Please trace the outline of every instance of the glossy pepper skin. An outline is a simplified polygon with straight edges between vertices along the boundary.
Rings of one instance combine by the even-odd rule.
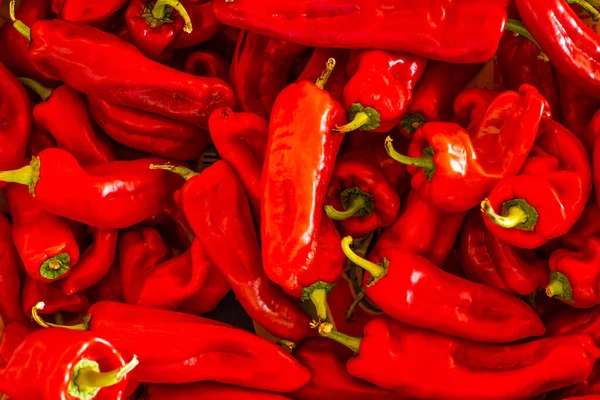
[[[327,192],[327,204],[324,209],[327,216],[335,220],[339,220],[341,232],[345,235],[350,235],[354,237],[363,237],[380,227],[386,227],[394,223],[397,219],[400,207],[400,198],[383,173],[377,166],[360,159],[346,159],[337,161]]]
[[[385,318],[379,318],[366,325],[364,339],[348,337],[337,332],[321,328],[321,334],[350,345],[359,355],[347,363],[347,370],[352,375],[393,391],[402,396],[411,398],[492,400],[529,398],[547,391],[571,385],[583,380],[591,373],[594,362],[600,356],[600,352],[588,334],[581,334],[555,338],[541,339],[522,344],[501,345],[480,343],[445,336],[416,328]],[[430,374],[436,377],[434,381],[422,379]]]
[[[496,237],[486,228],[480,212],[474,209],[469,214],[461,235],[459,246],[459,252],[462,269],[469,279],[497,289],[524,296],[532,294],[539,288],[545,288],[549,280],[549,274],[548,263],[536,255],[535,251],[512,246],[502,241]]]
[[[413,177],[411,182],[413,189],[417,190],[424,199],[428,199],[433,205],[447,212],[457,212],[466,211],[480,203],[499,180],[505,177],[516,175],[524,163],[536,137],[544,108],[545,102],[536,89],[528,85],[523,85],[518,92],[505,92],[494,99],[481,117],[471,123],[466,131],[454,123],[433,122],[426,124],[415,133],[409,149],[409,158],[391,156],[399,161],[412,166],[407,169]]]
[[[98,27],[104,27],[108,25],[118,11],[122,9],[127,4],[127,0],[107,0],[99,2],[91,2],[84,0],[52,0],[52,11],[61,19],[69,21],[76,22]]]
[[[293,4],[252,0],[237,0],[233,2],[219,0],[212,2],[216,17],[224,24],[254,31],[267,36],[288,40],[308,46],[362,49],[379,48],[396,51],[402,51],[429,58],[458,63],[486,62],[495,52],[506,22],[507,1],[499,1],[492,4],[480,1],[448,4],[439,2],[417,4],[409,0],[363,0],[324,2],[315,3],[309,0],[298,1]],[[395,35],[388,35],[392,30]],[[465,19],[471,23],[465,24]]]
[[[81,256],[76,268],[72,270],[68,277],[62,283],[62,292],[68,295],[80,292],[89,288],[97,283],[107,275],[115,260],[116,256],[116,249],[118,237],[118,230],[114,229],[110,230],[99,230],[97,228],[94,232],[94,241],[84,252]]]
[[[398,249],[390,248],[383,250],[374,249],[368,261],[355,254],[349,247],[352,241],[352,237],[345,237],[342,242],[342,248],[350,260],[370,273],[365,274],[363,284],[366,295],[386,314],[395,319],[424,329],[428,329],[449,335],[484,342],[505,343],[533,336],[542,336],[545,332],[544,325],[532,309],[524,302],[506,293],[455,276],[443,271],[424,257]]]
[[[0,391],[15,400],[36,399],[79,399],[92,398],[102,400],[123,400],[123,393],[128,381],[128,374],[135,362],[126,364],[121,352],[110,343],[89,332],[80,332],[63,329],[43,329],[29,334],[15,350],[0,378]],[[100,387],[98,377],[100,372],[109,372],[113,372],[104,382],[112,386]]]
[[[214,15],[210,2],[200,3],[194,1],[184,0],[183,4],[189,15],[193,28],[191,32],[178,35],[172,43],[172,47],[176,49],[194,47],[203,43],[213,38],[223,28]]]
[[[164,385],[156,384],[148,385],[146,392],[146,399],[151,400],[187,400],[191,399],[216,400],[226,399],[247,400],[285,400],[290,398],[280,394],[258,391],[251,389],[227,385],[211,382],[196,383],[180,385]]]
[[[600,87],[600,80],[598,76],[600,72],[599,58],[600,54],[599,48],[600,40],[596,32],[586,25],[567,3],[561,0],[516,0],[515,3],[523,23],[527,29],[538,42],[544,52],[549,58],[555,68],[562,74],[569,77],[573,84],[592,96],[598,97],[597,91]],[[579,60],[586,60],[584,63]]]
[[[0,170],[4,170],[17,168],[22,164],[31,131],[32,124],[31,105],[27,94],[24,88],[21,84],[1,62],[0,65],[0,120],[4,121],[0,127]],[[0,183],[0,187],[6,186]]]
[[[568,308],[562,311],[553,314],[546,319],[547,332],[549,336],[560,336],[578,333],[586,333],[590,335],[597,344],[600,344],[600,307],[597,306],[589,309],[578,309]]]
[[[329,58],[334,58],[336,61],[336,67],[327,81],[324,88],[330,93],[332,97],[338,101],[342,102],[343,91],[348,81],[348,76],[346,72],[346,68],[350,55],[350,51],[345,49],[323,48],[315,48],[307,64],[297,80],[299,82],[304,80],[314,82],[320,77],[323,67]]]
[[[128,147],[158,156],[176,160],[195,160],[200,157],[210,142],[210,137],[207,131],[193,124],[172,119],[152,113],[124,106],[116,105],[93,96],[88,96],[88,106],[93,119],[106,133],[116,141]]]
[[[20,78],[23,84],[34,91],[42,98],[42,102],[37,104],[33,109],[33,115],[36,126],[50,133],[56,140],[58,147],[71,153],[83,167],[92,166],[114,161],[115,157],[113,147],[109,140],[93,125],[84,97],[76,91],[66,86],[62,86],[55,89],[51,89],[27,78]]]
[[[47,132],[40,129],[34,125],[32,127],[30,136],[27,147],[26,154],[27,157],[37,156],[41,151],[47,148],[54,148],[58,147],[56,141],[52,135]]]
[[[0,293],[3,293],[0,297],[0,316],[5,326],[13,322],[26,323],[27,320],[21,309],[20,293],[21,283],[19,274],[20,262],[19,257],[13,242],[11,223],[5,215],[0,212]]]
[[[45,20],[36,22],[31,27],[31,41],[27,52],[35,66],[42,70],[47,78],[60,80],[70,87],[87,95],[93,95],[115,104],[127,106],[155,113],[175,119],[205,126],[210,114],[214,109],[224,106],[233,106],[235,102],[233,91],[227,84],[218,79],[198,77],[183,73],[150,60],[132,46],[113,35],[85,25],[59,20]],[[62,57],[63,52],[77,55],[77,57]],[[121,63],[114,63],[115,59],[128,61]]]
[[[343,135],[332,131],[335,126],[342,125],[345,121],[343,106],[321,88],[326,80],[320,78],[317,84],[306,81],[290,85],[280,93],[274,105],[270,123],[269,137],[262,177],[262,210],[261,235],[263,266],[268,277],[281,286],[289,295],[298,296],[303,288],[304,275],[310,277],[315,268],[315,259],[327,186],[331,177]],[[325,73],[330,72],[334,64],[329,61]]]
[[[593,156],[595,144],[597,139],[600,135],[600,112],[596,112],[587,126],[583,135],[580,139],[586,148],[588,150],[589,154]]]
[[[200,316],[211,312],[215,310],[223,298],[228,294],[231,289],[229,282],[216,266],[214,264],[210,267],[204,287],[182,303],[178,310],[185,313],[192,314]]]
[[[267,121],[258,115],[246,112],[236,113],[231,108],[222,108],[214,111],[209,120],[209,131],[214,144],[221,158],[235,171],[245,190],[254,215],[260,222],[260,208],[262,193],[260,184],[269,131],[269,125]]]
[[[13,322],[5,325],[2,330],[0,337],[0,369],[4,369],[11,358],[15,350],[29,334],[35,330],[31,328],[31,325],[17,322]]]
[[[297,44],[247,31],[243,31],[239,36],[235,53],[231,64],[229,81],[238,99],[240,106],[243,111],[254,113],[268,120],[276,99],[287,83],[289,71],[294,60],[308,48]]]
[[[14,243],[28,275],[34,279],[44,282],[49,282],[65,278],[73,267],[78,263],[80,253],[78,245],[67,220],[63,218],[50,213],[39,207],[34,198],[28,193],[27,188],[21,185],[11,184],[5,188],[4,192],[10,208],[13,221],[12,230]]]
[[[198,76],[202,76],[218,78],[224,81],[228,81],[229,71],[229,64],[224,58],[217,53],[209,50],[198,50],[189,54],[186,59],[183,68],[186,73]]]
[[[424,58],[406,53],[397,53],[378,50],[367,50],[356,53],[350,57],[346,70],[349,79],[343,91],[343,104],[348,110],[348,115],[351,122],[345,126],[339,127],[339,131],[346,132],[357,129],[378,132],[388,132],[400,121],[412,99],[412,91],[424,72],[428,61]]]
[[[172,180],[174,176],[163,171],[150,170],[148,166],[153,163],[162,163],[161,159],[154,158],[140,159],[133,161],[117,161],[83,169],[71,154],[63,150],[50,148],[43,151],[33,158],[31,164],[14,171],[0,172],[0,181],[10,182],[14,181],[29,186],[35,205],[51,213],[101,229],[113,229],[124,228],[140,222],[160,212],[169,201],[178,182]]]
[[[22,299],[23,310],[28,316],[31,312],[31,310],[38,302],[44,302],[45,306],[40,312],[40,314],[54,314],[62,312],[78,313],[87,311],[90,306],[86,293],[82,292],[67,296],[61,291],[60,284],[52,283],[46,283],[26,277],[24,281],[21,297]]]
[[[501,180],[490,193],[487,201],[482,203],[482,210],[487,228],[500,239],[517,247],[534,248],[541,246],[549,240],[567,233],[583,213],[592,189],[589,158],[584,147],[576,137],[561,125],[549,119],[543,123],[533,149],[519,176],[512,177]]]

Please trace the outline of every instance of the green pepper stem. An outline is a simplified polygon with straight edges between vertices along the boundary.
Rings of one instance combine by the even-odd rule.
[[[336,60],[333,58],[329,58],[327,62],[326,61],[326,66],[325,68],[316,82],[316,86],[323,90],[334,69],[336,65]]]
[[[11,0],[9,4],[9,12],[10,18],[13,23],[13,27],[21,34],[30,41],[31,39],[31,29],[21,21],[16,19],[15,8],[16,4],[16,0]]]
[[[596,21],[600,18],[600,14],[596,8],[591,3],[591,1],[579,0],[565,0],[567,4],[575,4],[579,6],[592,17],[593,20]]]
[[[520,224],[527,222],[528,218],[527,214],[521,207],[515,206],[508,208],[508,212],[506,216],[502,216],[496,213],[488,199],[484,199],[481,204],[481,210],[491,222],[495,223],[494,224],[507,229],[513,228]]]
[[[350,336],[337,331],[333,329],[333,325],[329,323],[322,323],[317,326],[319,335],[333,340],[349,348],[355,353],[359,353],[360,348],[361,340],[360,338]]]
[[[353,239],[351,236],[347,236],[342,239],[341,244],[343,252],[350,261],[369,272],[372,276],[376,279],[382,278],[386,274],[386,270],[383,266],[376,264],[361,257],[354,252],[349,246],[353,243]]]
[[[60,277],[69,271],[70,265],[70,257],[68,253],[63,252],[53,257],[46,259],[40,266],[40,276],[50,280],[56,279]]]
[[[85,331],[89,330],[89,326],[87,320],[88,319],[84,319],[84,323],[75,325],[62,325],[49,323],[43,320],[37,311],[44,309],[46,303],[42,302],[38,302],[32,309],[31,314],[32,318],[37,324],[43,328],[60,328],[81,331]]]
[[[344,220],[349,218],[353,216],[366,205],[366,200],[364,196],[353,196],[353,197],[348,207],[344,211],[340,211],[336,210],[333,206],[329,205],[324,205],[324,211],[328,217],[334,220]]]
[[[596,9],[599,9],[600,7],[600,1],[598,0],[587,0],[587,1],[590,5]]]
[[[507,19],[506,27],[505,29],[512,32],[516,35],[520,35],[526,38],[532,42],[540,49],[540,53],[538,57],[539,58],[547,62],[550,61],[548,57],[544,52],[540,45],[537,41],[525,27],[522,22],[514,19]]]
[[[546,293],[548,297],[555,297],[563,301],[568,302],[573,302],[573,291],[571,283],[566,275],[558,271],[551,271],[550,275],[550,279],[549,283],[546,288]]]
[[[43,101],[47,101],[51,95],[53,90],[32,79],[24,77],[19,77],[18,80],[26,87],[30,89],[37,94],[38,94]]]
[[[192,32],[193,28],[191,19],[189,15],[184,7],[179,1],[175,0],[158,0],[154,5],[152,12],[152,16],[159,20],[166,18],[167,8],[168,7],[175,9],[184,20],[184,32],[188,33]]]
[[[316,309],[317,315],[322,322],[328,320],[327,309],[327,289],[315,289],[310,293],[309,297]]]
[[[352,321],[352,317],[356,309],[365,296],[365,293],[363,288],[361,288],[361,289],[354,300],[346,313],[346,318],[347,322],[351,322]]]
[[[558,296],[562,295],[564,291],[564,286],[559,280],[555,279],[551,281],[550,281],[546,288],[546,293],[548,297],[551,297]]]
[[[74,380],[74,384],[78,387],[81,392],[86,393],[93,393],[95,389],[113,386],[119,383],[130,372],[139,364],[138,358],[134,355],[131,361],[120,368],[107,372],[99,372],[91,368],[84,368],[80,370]]]
[[[337,126],[333,131],[344,133],[350,132],[358,129],[367,124],[371,122],[371,118],[367,113],[363,112],[357,112],[354,117],[352,121],[347,124],[341,126]]]
[[[395,160],[401,163],[406,165],[419,167],[428,170],[434,170],[435,166],[433,159],[433,157],[423,157],[419,158],[409,157],[399,153],[395,150],[392,144],[393,140],[389,135],[385,141],[384,145],[387,152],[390,157]]]
[[[0,171],[0,182],[5,182],[22,184],[28,186],[29,192],[33,195],[35,195],[35,188],[39,179],[40,173],[40,160],[38,156],[33,156],[29,165],[27,165],[15,170],[5,171]]]
[[[425,124],[424,117],[420,114],[405,115],[401,121],[400,125],[407,133],[412,134],[414,133]]]
[[[158,165],[156,164],[152,164],[148,167],[151,169],[156,169],[165,170],[179,175],[183,177],[186,181],[200,174],[188,168],[181,166],[176,166],[169,164]]]

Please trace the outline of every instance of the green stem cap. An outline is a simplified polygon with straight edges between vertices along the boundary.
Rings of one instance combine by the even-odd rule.
[[[302,290],[301,300],[305,301],[310,299],[315,306],[317,313],[317,315],[321,321],[328,321],[327,308],[328,310],[327,301],[327,295],[334,289],[335,284],[330,284],[322,281],[318,281],[312,285]]]
[[[31,90],[40,96],[43,101],[47,101],[51,95],[53,90],[32,79],[23,77],[19,77],[18,79],[23,85]]]
[[[20,168],[16,170],[6,171],[0,171],[0,182],[6,182],[27,185],[31,194],[35,196],[35,188],[40,178],[40,160],[38,156],[33,156],[29,165]]]
[[[360,217],[372,215],[374,206],[374,199],[370,194],[366,193],[356,186],[352,188],[346,189],[340,193],[340,198],[345,211],[339,211],[330,205],[325,205],[324,209],[327,216],[334,220],[344,220],[354,216]]]
[[[148,167],[151,169],[156,169],[165,170],[179,175],[183,177],[186,181],[200,174],[188,168],[180,166],[176,166],[169,164],[158,165],[156,164],[152,164]]]
[[[546,288],[546,293],[548,297],[556,297],[563,301],[568,302],[573,302],[573,292],[572,287],[569,281],[567,276],[557,271],[551,271],[550,276],[550,281]]]
[[[16,0],[11,0],[9,4],[9,12],[10,18],[13,23],[13,27],[21,34],[31,42],[31,29],[21,21],[16,19],[15,8]]]
[[[191,18],[182,4],[176,0],[157,0],[154,5],[145,9],[143,13],[143,16],[151,27],[154,28],[158,27],[166,23],[173,23],[173,19],[171,17],[172,9],[178,10],[177,11],[184,21],[184,32],[188,33],[192,32],[193,28]]]
[[[334,69],[336,65],[336,60],[333,58],[329,58],[327,62],[326,61],[326,66],[325,68],[316,82],[316,86],[323,90]]]
[[[329,323],[322,323],[315,326],[318,330],[319,335],[333,340],[349,348],[355,353],[359,353],[360,348],[361,340],[360,338],[350,336],[337,331],[333,329],[333,325]]]
[[[70,267],[70,257],[68,253],[61,253],[56,256],[48,258],[41,264],[40,269],[40,275],[45,278],[50,280],[54,280],[58,278],[68,272]]]
[[[423,148],[423,157],[419,158],[409,157],[399,153],[395,150],[392,144],[393,140],[389,135],[385,141],[384,146],[389,156],[393,159],[403,164],[418,167],[422,169],[428,180],[430,181],[435,171],[435,166],[433,158],[435,153],[432,147]]]
[[[341,245],[343,252],[350,261],[369,272],[371,275],[370,281],[368,287],[373,285],[387,274],[387,270],[389,266],[389,261],[384,258],[381,264],[376,264],[361,257],[354,252],[350,247],[353,242],[353,238],[351,236],[347,236],[342,239]]]
[[[74,367],[71,382],[70,380],[68,391],[70,395],[77,399],[84,400],[93,399],[99,392],[103,388],[113,386],[122,381],[128,373],[132,371],[139,363],[138,358],[134,355],[131,361],[123,366],[115,370],[107,372],[100,372],[100,368],[97,362],[87,359],[81,359]]]
[[[592,18],[594,21],[598,21],[600,18],[600,14],[596,8],[599,4],[593,5],[591,1],[579,0],[565,0],[567,4],[575,4],[581,7],[581,9],[588,13]]]
[[[370,107],[365,108],[360,103],[353,103],[348,112],[348,117],[352,121],[345,125],[337,127],[333,130],[342,133],[346,133],[358,129],[365,131],[373,130],[379,127],[381,123],[381,118],[379,112]]]
[[[411,115],[405,115],[400,123],[401,127],[409,134],[413,134],[426,123],[423,116],[419,114],[413,114]]]
[[[481,210],[491,222],[503,228],[509,229],[513,228],[522,230],[533,231],[537,223],[539,216],[535,208],[530,205],[525,199],[513,199],[504,202],[502,206],[502,212],[500,216],[495,212],[489,200],[488,199],[484,199],[481,204]]]

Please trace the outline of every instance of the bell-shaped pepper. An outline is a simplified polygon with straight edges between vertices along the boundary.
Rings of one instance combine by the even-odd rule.
[[[347,156],[345,160],[340,160],[336,163],[327,193],[327,200],[329,204],[324,207],[325,212],[330,219],[340,221],[341,232],[345,235],[350,235],[354,237],[362,237],[380,227],[386,227],[394,223],[397,218],[400,207],[400,198],[383,173],[377,166],[360,159],[348,159]]]
[[[467,131],[452,123],[432,122],[426,124],[416,132],[411,143],[408,157],[398,153],[394,149],[390,140],[386,142],[386,148],[391,157],[402,163],[410,165],[408,169],[413,177],[412,186],[424,198],[440,209],[450,212],[460,212],[469,210],[481,202],[501,179],[515,175],[520,171],[535,140],[545,106],[545,102],[536,89],[528,85],[523,85],[518,92],[505,92],[495,98],[481,117],[471,121]]]
[[[545,331],[544,325],[532,309],[524,302],[508,294],[492,288],[460,278],[443,271],[425,258],[419,255],[391,247],[384,249],[375,248],[367,260],[354,253],[350,247],[353,239],[346,236],[342,241],[342,247],[347,257],[358,266],[366,270],[363,282],[365,293],[385,314],[399,321],[423,328],[458,337],[485,342],[505,343],[533,336],[543,335]]]
[[[31,278],[27,276],[24,281],[23,288],[21,295],[22,304],[24,312],[28,315],[31,313],[31,309],[39,302],[44,302],[45,306],[40,312],[40,314],[55,314],[63,312],[75,313],[84,312],[91,306],[84,291],[71,295],[67,295],[62,292],[60,286],[55,283],[45,283]]]
[[[594,363],[600,356],[600,351],[588,334],[582,334],[536,340],[521,344],[502,345],[481,343],[442,335],[412,327],[386,318],[378,318],[367,325],[362,339],[348,336],[333,329],[331,324],[325,323],[318,327],[320,335],[328,337],[349,347],[359,354],[345,365],[350,374],[396,393],[402,397],[457,400],[469,399],[478,400],[497,400],[529,398],[545,392],[575,384],[585,379],[592,371]],[[435,379],[424,378],[435,375]]]
[[[542,124],[533,149],[519,176],[509,177],[498,182],[481,206],[487,228],[501,240],[518,247],[529,248],[536,248],[555,238],[567,233],[583,213],[592,189],[589,158],[585,149],[579,140],[563,126],[551,120],[546,120]]]
[[[21,283],[19,274],[20,264],[19,257],[13,242],[11,223],[5,215],[0,212],[0,294],[0,318],[5,326],[13,322],[25,323],[28,321],[22,311],[20,296]]]
[[[190,297],[181,304],[178,310],[185,313],[192,314],[200,316],[211,312],[215,310],[221,301],[231,290],[231,286],[221,271],[213,264],[210,268],[204,286],[195,294]]]
[[[322,72],[323,65],[331,58],[335,59],[337,67],[335,68],[325,85],[325,89],[330,93],[332,97],[338,101],[342,102],[343,91],[348,81],[348,77],[346,72],[346,68],[350,55],[350,51],[346,49],[322,48],[316,48],[313,52],[311,56],[297,80],[299,82],[304,80],[313,82],[318,79]]]
[[[227,81],[229,76],[229,64],[224,58],[217,53],[209,50],[198,50],[189,54],[186,59],[184,65],[183,70],[188,73],[193,75],[211,77],[222,79],[223,81]]]
[[[356,53],[351,56],[346,68],[349,79],[343,91],[343,104],[348,110],[349,124],[335,128],[340,132],[347,132],[358,129],[377,132],[388,132],[400,121],[412,99],[413,89],[425,70],[427,59],[406,53],[396,53],[379,50],[367,50]]]
[[[83,167],[87,167],[114,161],[115,157],[113,147],[109,140],[93,125],[84,97],[79,93],[67,86],[63,86],[53,89],[44,86],[37,82],[27,78],[20,78],[22,83],[41,97],[42,101],[33,108],[34,123],[40,128],[50,133],[55,138],[59,148],[69,151]]]
[[[93,26],[100,27],[107,27],[117,14],[128,2],[127,0],[107,0],[96,2],[90,2],[87,0],[52,0],[52,10],[59,18],[64,20],[82,23]]]
[[[486,228],[479,210],[471,211],[463,228],[459,246],[462,269],[469,279],[497,289],[524,296],[530,295],[540,288],[545,288],[549,280],[549,272],[547,262],[536,255],[535,251],[512,246],[502,241],[496,237]]]
[[[281,394],[259,391],[235,386],[227,385],[211,382],[200,382],[191,384],[175,385],[168,385],[154,384],[148,385],[145,392],[150,400],[187,400],[192,399],[215,400],[229,399],[244,400],[288,400],[290,398]]]
[[[182,0],[183,5],[187,11],[191,22],[193,26],[193,30],[188,33],[178,35],[174,40],[171,46],[175,49],[193,47],[201,44],[213,38],[223,27],[216,18],[212,10],[211,1],[200,2],[189,0]]]

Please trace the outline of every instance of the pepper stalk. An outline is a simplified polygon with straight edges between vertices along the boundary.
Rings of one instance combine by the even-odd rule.
[[[389,266],[389,261],[384,258],[380,264],[376,264],[361,257],[352,250],[350,246],[353,242],[353,238],[351,236],[347,236],[342,239],[341,244],[343,252],[349,260],[358,266],[364,269],[371,274],[367,288],[375,284],[387,274],[387,270]]]
[[[539,216],[536,209],[523,199],[514,199],[506,201],[502,204],[502,211],[500,215],[495,212],[489,200],[490,199],[484,199],[480,205],[481,210],[488,219],[494,224],[507,229],[515,228],[522,230],[533,231],[537,223]]]
[[[331,339],[345,346],[351,350],[355,353],[359,353],[361,343],[362,339],[344,334],[334,329],[332,324],[327,322],[323,323],[318,323],[314,322],[310,324],[313,328],[317,329],[320,336]]]

